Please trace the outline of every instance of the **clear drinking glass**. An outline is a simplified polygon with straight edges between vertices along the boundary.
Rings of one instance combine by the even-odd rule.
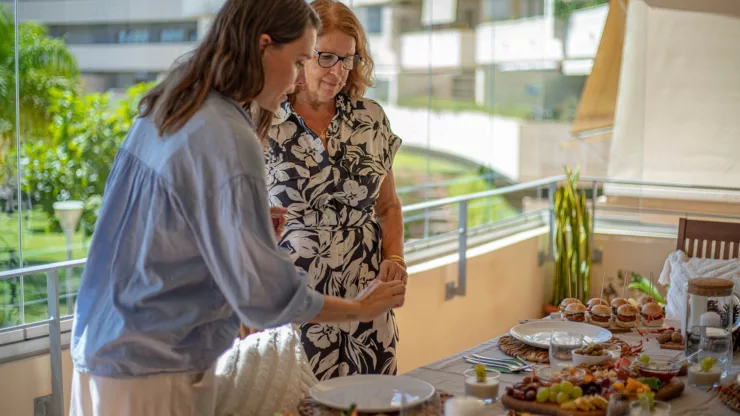
[[[670,415],[671,407],[668,403],[660,401],[654,401],[653,408],[651,411],[647,403],[636,401],[631,403],[630,404],[630,409],[631,411],[630,416],[666,416]]]
[[[550,340],[549,357],[551,366],[555,368],[559,367],[563,367],[571,365],[572,359],[572,351],[583,346],[584,339],[582,333],[574,332],[561,332],[553,331]]]
[[[476,372],[473,368],[464,372],[465,380],[465,395],[479,398],[489,404],[498,400],[499,392],[499,380],[501,373],[495,370],[486,370],[486,380],[482,382],[478,382]]]
[[[609,401],[607,409],[607,416],[623,416],[640,415],[642,411],[649,411],[649,403],[646,397],[640,397],[636,394],[622,393],[616,393],[611,395]]]

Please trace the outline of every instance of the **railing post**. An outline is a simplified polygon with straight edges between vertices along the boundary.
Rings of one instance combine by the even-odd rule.
[[[61,340],[60,329],[59,285],[58,270],[51,270],[46,273],[47,281],[48,312],[49,322],[49,343],[52,389],[50,405],[50,416],[64,416],[62,372]]]
[[[539,260],[539,264],[542,265],[548,260],[554,259],[554,245],[555,223],[555,196],[557,192],[557,180],[548,185],[548,203],[549,219],[548,224],[549,228],[548,237],[548,249],[547,254],[540,252]]]
[[[459,206],[458,235],[459,246],[458,251],[458,281],[456,286],[454,282],[448,282],[446,288],[446,300],[452,299],[456,296],[465,296],[466,292],[466,269],[467,237],[467,231],[468,201],[460,201]]]
[[[595,233],[596,205],[597,196],[598,190],[598,183],[595,181],[592,182],[591,219],[590,247],[590,251],[589,255],[592,261],[594,260],[595,248],[594,249]]]

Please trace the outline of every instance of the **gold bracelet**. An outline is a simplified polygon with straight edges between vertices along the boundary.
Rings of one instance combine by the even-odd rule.
[[[407,265],[403,257],[402,257],[398,255],[392,255],[387,258],[387,259],[391,261],[393,261],[402,265],[405,270],[407,267]]]

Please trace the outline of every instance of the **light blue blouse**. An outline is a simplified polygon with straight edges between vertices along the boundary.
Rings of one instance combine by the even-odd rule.
[[[213,365],[219,355],[231,345],[238,331],[240,320],[251,328],[267,328],[289,323],[303,323],[316,316],[324,304],[321,295],[308,288],[305,275],[298,273],[289,257],[279,251],[273,233],[268,207],[263,151],[246,113],[233,101],[213,91],[196,114],[175,134],[160,138],[150,118],[137,118],[118,153],[106,186],[103,201],[80,287],[73,328],[72,355],[76,370],[103,376],[123,378],[156,374],[205,371]]]

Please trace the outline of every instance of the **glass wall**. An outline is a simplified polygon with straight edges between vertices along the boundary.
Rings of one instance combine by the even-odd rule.
[[[608,6],[606,0],[345,0],[365,25],[376,66],[376,84],[366,95],[382,104],[396,133],[405,141],[393,164],[396,186],[404,205],[485,190],[562,173],[562,165],[579,166],[588,173],[600,174],[608,154],[608,142],[573,143],[570,128],[597,49]],[[177,0],[139,1],[14,0],[0,3],[0,60],[14,64],[0,69],[0,271],[85,257],[95,225],[96,214],[115,153],[133,119],[138,98],[166,71],[174,60],[191,49],[204,34],[215,11],[208,1]],[[46,277],[34,276],[0,283],[0,327],[42,320],[46,312]],[[406,214],[406,235],[409,241],[456,230],[458,218],[457,206]],[[469,208],[469,225],[482,225],[519,215],[528,208],[524,202],[534,192],[479,200]],[[74,293],[81,271],[76,269],[62,279],[62,314],[71,312]],[[72,215],[74,228],[64,230],[59,224],[60,215]]]

